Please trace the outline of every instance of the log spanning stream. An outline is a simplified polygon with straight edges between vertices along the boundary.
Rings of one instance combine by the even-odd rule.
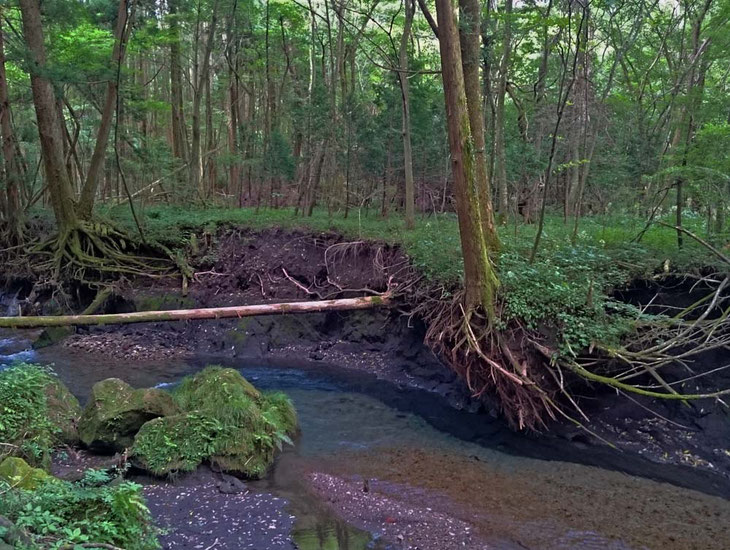
[[[162,540],[166,548],[206,548],[218,541],[212,548],[299,548],[303,550],[355,550],[397,548],[550,549],[730,548],[730,501],[718,497],[605,469],[561,460],[540,460],[524,454],[541,454],[526,437],[507,433],[497,422],[486,426],[484,418],[451,409],[432,394],[400,388],[368,376],[322,366],[248,364],[229,360],[224,363],[239,369],[250,381],[262,389],[287,391],[297,407],[302,430],[294,446],[285,448],[267,479],[247,483],[247,494],[229,497],[241,506],[228,505],[227,496],[216,493],[215,500],[204,500],[204,488],[194,486],[176,497],[174,508],[158,501],[160,482],[150,482],[150,507],[169,531]],[[94,382],[114,375],[137,387],[168,385],[218,359],[204,356],[194,361],[169,360],[161,363],[102,360],[55,346],[34,352],[16,332],[0,340],[0,365],[20,360],[52,364],[62,380],[85,402]],[[217,532],[212,518],[226,510],[226,541]]]

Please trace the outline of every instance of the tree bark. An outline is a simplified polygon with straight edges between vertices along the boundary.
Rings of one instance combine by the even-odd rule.
[[[24,36],[30,55],[30,73],[32,93],[42,154],[45,177],[58,227],[59,233],[64,234],[78,224],[72,185],[65,165],[63,149],[63,136],[60,119],[58,114],[53,86],[47,76],[45,46],[39,4],[38,0],[19,0]]]
[[[375,296],[317,301],[309,301],[225,307],[139,312],[116,314],[53,316],[23,317],[0,317],[0,328],[23,328],[61,326],[81,326],[191,320],[210,320],[281,314],[308,313],[326,311],[342,311],[366,309],[389,306],[392,301],[389,294]]]
[[[491,324],[496,314],[494,301],[498,281],[489,257],[488,238],[485,234],[477,182],[477,176],[462,66],[459,35],[452,0],[436,0],[436,4],[442,72],[445,98],[449,144],[451,159],[453,183],[459,226],[464,267],[464,306],[469,313],[480,308],[486,312]]]

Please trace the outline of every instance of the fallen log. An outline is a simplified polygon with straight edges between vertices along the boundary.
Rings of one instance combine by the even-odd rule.
[[[342,311],[366,309],[390,305],[390,295],[386,293],[382,295],[354,298],[252,305],[206,308],[150,311],[114,314],[52,316],[0,317],[0,328],[26,328],[83,325],[130,324],[132,323],[239,318],[253,316],[318,312],[327,311]]]

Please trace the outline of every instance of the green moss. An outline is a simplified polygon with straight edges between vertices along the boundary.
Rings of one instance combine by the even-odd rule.
[[[216,366],[210,366],[199,373],[185,378],[173,394],[182,414],[157,419],[146,423],[137,434],[132,451],[133,459],[142,467],[157,475],[193,470],[206,459],[222,470],[238,473],[253,478],[262,476],[272,463],[276,450],[296,432],[297,421],[293,405],[283,393],[265,395],[257,390],[235,370]]]
[[[208,366],[203,371],[184,378],[173,394],[176,401],[182,410],[218,410],[222,407],[231,410],[241,409],[247,410],[251,401],[260,399],[261,393],[235,370],[218,366]]]
[[[50,369],[30,364],[18,364],[0,372],[0,443],[0,457],[11,455],[23,457],[30,465],[48,467],[51,449],[55,444],[71,442],[75,439],[75,427],[80,411],[78,403],[68,390],[55,376]]]
[[[111,378],[99,382],[93,386],[90,399],[82,414],[79,424],[79,435],[82,442],[89,447],[102,451],[120,451],[131,446],[135,435],[144,423],[158,417],[177,414],[179,410],[169,393],[158,389],[134,389],[122,380]]]
[[[21,458],[17,457],[6,457],[0,464],[0,480],[5,482],[11,487],[19,489],[33,490],[52,477],[42,469],[38,468],[34,468]]]

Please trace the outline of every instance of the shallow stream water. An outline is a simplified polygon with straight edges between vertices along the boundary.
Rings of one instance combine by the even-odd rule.
[[[285,448],[268,478],[249,484],[252,490],[271,493],[289,501],[288,512],[296,518],[291,536],[302,550],[355,550],[392,548],[382,540],[382,530],[372,522],[340,519],[326,502],[311,491],[302,471],[321,470],[351,479],[376,480],[381,490],[412,503],[429,503],[472,525],[492,548],[570,549],[683,548],[730,549],[730,500],[600,468],[562,461],[536,459],[500,450],[511,438],[499,427],[481,432],[478,442],[464,440],[462,428],[475,420],[467,413],[451,412],[446,426],[444,404],[425,392],[411,393],[362,374],[318,366],[263,366],[229,361],[225,364],[239,369],[254,385],[265,390],[282,390],[289,394],[297,409],[302,430],[293,447]],[[220,363],[214,358],[200,358],[194,361],[169,361],[158,364],[106,360],[55,347],[31,352],[27,335],[10,333],[0,334],[0,365],[20,360],[53,365],[59,376],[84,403],[95,381],[118,376],[136,387],[169,386],[208,363]]]

